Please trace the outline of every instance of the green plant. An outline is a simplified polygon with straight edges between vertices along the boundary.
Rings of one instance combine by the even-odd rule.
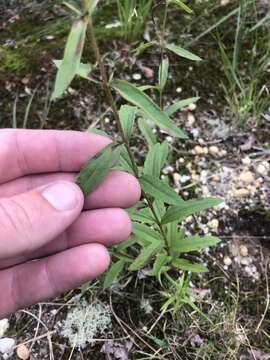
[[[235,36],[232,54],[229,54],[222,42],[219,40],[220,55],[223,66],[226,82],[222,82],[222,88],[230,110],[231,115],[237,119],[239,125],[243,125],[251,115],[257,122],[261,114],[266,109],[269,103],[268,97],[268,93],[264,91],[263,85],[270,54],[269,37],[270,33],[269,30],[262,31],[263,21],[256,21],[256,25],[249,29],[247,26],[247,18],[254,9],[255,5],[254,1],[241,0],[239,6],[236,10],[237,18]],[[242,50],[243,44],[248,39],[252,46],[248,54],[245,48],[245,55]]]
[[[152,0],[117,0],[118,15],[121,26],[121,31],[126,40],[130,42],[136,40],[144,30],[144,25],[147,19],[150,14],[152,6]]]
[[[159,70],[158,83],[154,86],[137,87],[125,80],[113,79],[108,80],[106,69],[103,63],[95,35],[92,19],[92,12],[99,1],[84,0],[82,9],[74,8],[74,5],[67,4],[78,16],[74,22],[68,38],[63,60],[56,62],[58,69],[52,100],[62,96],[76,74],[91,81],[88,73],[95,70],[90,64],[82,64],[81,59],[87,26],[89,28],[91,43],[97,62],[102,80],[100,84],[106,95],[117,125],[117,131],[121,138],[121,143],[114,142],[105,148],[98,157],[85,165],[81,171],[77,182],[86,195],[94,190],[110,169],[118,167],[136,176],[142,187],[142,201],[128,211],[133,221],[133,234],[129,240],[115,247],[112,254],[115,261],[105,278],[104,284],[107,288],[127,266],[132,271],[137,271],[151,264],[151,275],[162,281],[163,274],[172,284],[176,284],[170,274],[186,271],[193,272],[206,272],[207,268],[186,258],[186,254],[216,245],[219,240],[212,236],[186,236],[181,223],[187,217],[221,203],[220,199],[210,198],[184,201],[170,186],[167,180],[161,178],[161,170],[167,162],[170,150],[167,141],[158,142],[158,138],[154,135],[151,128],[155,126],[180,139],[186,139],[187,135],[174,124],[170,117],[178,110],[191,103],[196,102],[199,98],[188,98],[164,108],[162,98],[167,83],[169,70],[169,59],[166,53],[172,53],[193,61],[200,61],[199,57],[174,44],[168,44],[164,37],[168,5],[173,4],[186,11],[192,11],[179,0],[168,0],[165,5],[165,14],[160,36],[160,42],[162,58]],[[139,127],[147,142],[149,150],[142,167],[138,165],[130,147],[130,140],[133,134],[134,123],[137,118]],[[191,305],[192,301],[188,301],[185,275],[180,276],[180,288],[176,285],[176,293],[180,293],[182,303],[187,303]],[[160,107],[145,93],[150,87],[159,93]],[[121,105],[119,112],[114,99],[113,90],[117,93],[131,105]],[[150,45],[156,47],[157,43]]]

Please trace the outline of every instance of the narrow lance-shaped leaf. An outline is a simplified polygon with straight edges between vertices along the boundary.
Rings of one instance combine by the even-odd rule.
[[[148,124],[146,119],[140,118],[138,121],[138,125],[141,132],[145,138],[150,148],[155,145],[157,141],[156,138],[156,137],[153,132],[151,127]]]
[[[63,1],[63,5],[64,5],[74,12],[78,15],[81,16],[82,14],[81,10],[77,8],[78,7],[74,4],[66,1]]]
[[[162,90],[165,86],[167,82],[168,76],[169,62],[168,58],[164,58],[163,60],[162,58],[162,62],[159,68],[159,89]]]
[[[155,223],[155,220],[149,208],[143,208],[145,209],[138,210],[131,214],[130,216],[133,221],[135,221],[147,224],[151,224]]]
[[[77,69],[76,74],[77,75],[85,79],[89,80],[89,76],[91,72],[92,68],[92,65],[90,64],[86,64],[80,63]],[[58,69],[60,69],[62,62],[62,60],[53,60],[54,63]]]
[[[152,147],[148,153],[144,164],[144,167],[143,174],[153,176],[159,179],[161,170],[166,162],[168,155],[169,147],[168,149],[168,144],[165,140],[162,144],[156,144]]]
[[[118,164],[118,168],[134,175],[134,171],[132,165],[132,161],[131,163],[130,157],[126,148],[127,147],[123,147],[121,153],[120,159]]]
[[[114,149],[113,150],[112,145],[108,145],[101,153],[96,159],[91,160],[82,168],[78,178],[77,183],[80,187],[84,194],[87,195],[93,191],[101,181],[107,174],[112,167],[116,165],[119,160],[122,149],[122,146],[119,146]]]
[[[149,259],[160,251],[164,245],[162,241],[156,241],[152,243],[147,247],[143,249],[139,255],[130,266],[129,269],[132,271],[136,271],[140,269],[147,263]]]
[[[158,254],[154,263],[153,268],[150,275],[158,277],[159,274],[163,267],[171,261],[171,257],[165,254]]]
[[[81,0],[83,5],[84,11],[89,11],[87,12],[92,13],[95,9],[97,5],[100,0]]]
[[[168,185],[163,181],[157,178],[147,175],[142,175],[139,180],[142,187],[145,192],[154,198],[155,198],[159,199],[168,204],[173,205],[179,205],[185,202],[184,201],[180,196],[176,194],[176,192]]]
[[[112,284],[117,278],[124,268],[126,262],[122,259],[120,259],[110,267],[110,268],[107,272],[103,284],[104,288],[107,288],[112,285]]]
[[[192,236],[184,238],[179,239],[179,241],[177,245],[175,245],[175,249],[180,253],[185,253],[195,251],[197,251],[208,247],[217,245],[220,241],[220,239],[216,237],[212,236],[199,236],[195,235],[197,236]]]
[[[197,200],[193,200],[183,201],[183,203],[182,204],[178,206],[174,206],[168,209],[168,210],[162,219],[162,224],[166,224],[176,220],[180,221],[184,220],[187,216],[193,215],[193,214],[220,204],[224,201],[222,199],[214,198],[204,198],[206,199]]]
[[[185,11],[190,14],[193,12],[183,1],[179,0],[169,0],[169,4],[173,4],[179,7],[180,9]]]
[[[182,100],[171,105],[166,108],[165,111],[168,115],[169,116],[170,116],[177,111],[189,105],[190,104],[197,102],[200,98],[198,97],[192,97],[194,98],[190,98]]]
[[[198,56],[183,48],[174,44],[168,44],[167,43],[166,48],[174,53],[179,56],[187,59],[193,61],[201,61],[202,59]]]
[[[65,49],[64,56],[57,74],[54,89],[52,96],[52,100],[53,100],[61,96],[70,84],[77,72],[80,65],[82,53],[84,45],[87,25],[87,16],[76,20],[73,24],[67,41]]]
[[[172,264],[173,266],[180,269],[185,271],[201,273],[204,272],[208,272],[208,271],[207,267],[202,264],[198,263],[194,263],[188,260],[184,259],[177,259],[172,262]]]
[[[139,238],[141,238],[151,243],[154,242],[164,241],[163,240],[159,233],[152,229],[148,226],[142,224],[136,223],[134,223],[133,226],[133,233]]]
[[[127,105],[122,105],[119,112],[120,121],[124,132],[125,137],[129,140],[133,132],[133,129],[136,112],[136,107],[131,106]]]
[[[152,100],[149,96],[144,93],[135,86],[128,82],[124,80],[115,80],[111,82],[111,86],[125,99],[142,110],[149,118],[161,128],[172,133],[175,136],[179,138],[186,139],[187,137],[171,120],[166,113],[161,110]]]

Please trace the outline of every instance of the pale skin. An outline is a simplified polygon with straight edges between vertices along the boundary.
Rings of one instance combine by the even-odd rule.
[[[111,141],[107,138],[96,135],[72,131],[18,130],[2,129],[0,133],[0,319],[21,308],[53,297],[95,278],[106,270],[111,262],[107,247],[113,244],[126,240],[130,235],[132,228],[130,219],[124,210],[138,201],[140,197],[140,188],[138,182],[133,176],[121,171],[111,171],[93,193],[85,199],[75,180],[82,165],[94,156]]]

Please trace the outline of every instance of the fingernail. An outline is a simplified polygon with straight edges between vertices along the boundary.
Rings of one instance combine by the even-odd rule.
[[[42,196],[56,209],[60,211],[66,211],[74,209],[78,204],[78,195],[75,187],[72,183],[66,182],[59,182],[48,185],[42,192]]]

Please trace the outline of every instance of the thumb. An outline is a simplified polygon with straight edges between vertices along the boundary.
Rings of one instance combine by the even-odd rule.
[[[59,181],[47,185],[13,197],[0,199],[0,260],[19,256],[27,254],[39,248],[56,237],[72,224],[82,211],[84,199],[81,191],[78,186],[70,182]]]

